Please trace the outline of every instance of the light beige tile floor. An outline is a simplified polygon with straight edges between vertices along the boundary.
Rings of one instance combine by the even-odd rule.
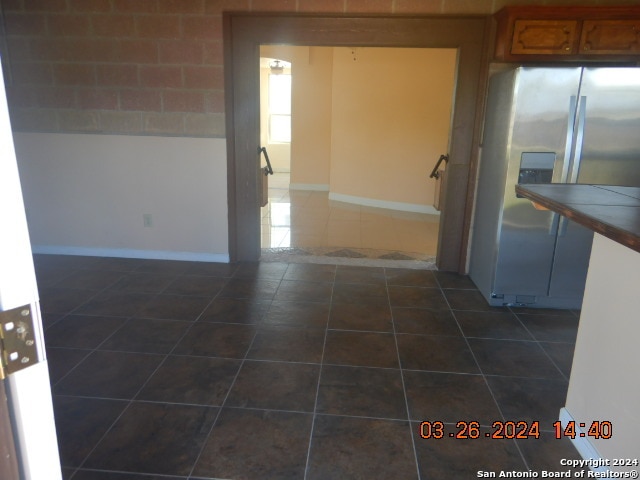
[[[332,247],[385,250],[400,252],[436,255],[439,221],[440,216],[368,207],[328,200],[328,192],[289,190],[289,174],[277,173],[269,177],[269,204],[262,208],[262,248],[313,247]]]

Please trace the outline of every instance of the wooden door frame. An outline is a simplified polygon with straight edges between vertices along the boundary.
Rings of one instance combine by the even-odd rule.
[[[475,179],[480,133],[482,101],[488,68],[488,43],[490,35],[490,16],[380,16],[312,15],[266,13],[242,13],[224,12],[223,17],[228,193],[229,254],[231,261],[257,261],[260,257],[260,222],[258,169],[259,125],[259,46],[266,44],[313,46],[403,47],[410,48],[456,48],[458,53],[453,118],[442,120],[450,123],[449,159],[440,225],[436,265],[440,270],[465,272],[475,186]]]
[[[11,422],[11,418],[5,386],[5,381],[0,379],[0,478],[8,480],[19,480],[19,475],[17,453]]]

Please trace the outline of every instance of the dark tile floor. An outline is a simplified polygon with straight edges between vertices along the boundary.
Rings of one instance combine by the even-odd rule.
[[[217,264],[108,258],[37,255],[36,260],[61,457],[66,480],[246,479],[475,479],[478,471],[561,469],[560,458],[579,458],[568,440],[555,440],[551,430],[565,399],[578,321],[577,312],[488,307],[470,281],[459,275],[428,271],[308,264]],[[488,438],[494,420],[539,421],[542,437],[520,440]],[[481,434],[477,439],[452,439],[458,421],[478,421]],[[444,422],[444,438],[420,438],[421,421]]]

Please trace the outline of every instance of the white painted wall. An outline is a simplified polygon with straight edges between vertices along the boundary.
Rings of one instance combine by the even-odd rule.
[[[640,333],[640,297],[637,290],[640,285],[640,254],[600,235],[595,233],[587,280],[565,410],[576,423],[585,423],[587,431],[592,421],[611,421],[614,435],[609,439],[577,438],[577,445],[583,456],[594,453],[604,459],[639,458],[640,400],[640,385],[636,358]],[[639,469],[636,465],[622,470]],[[610,470],[620,470],[612,466]]]
[[[32,244],[34,252],[215,261],[228,261],[228,225],[226,147],[225,139],[142,136],[29,133],[15,132],[14,139]],[[152,227],[143,226],[143,214],[152,214]]]

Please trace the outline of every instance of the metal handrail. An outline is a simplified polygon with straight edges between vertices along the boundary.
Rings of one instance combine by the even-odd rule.
[[[439,179],[440,175],[439,171],[438,170],[442,162],[448,163],[449,158],[448,154],[444,154],[439,157],[439,158],[429,177],[430,178],[432,178]]]
[[[267,167],[265,167],[265,175],[273,175],[273,170],[271,166],[270,160],[267,152],[266,147],[259,147],[258,152],[259,156],[261,153],[265,155],[264,156],[267,164]]]

